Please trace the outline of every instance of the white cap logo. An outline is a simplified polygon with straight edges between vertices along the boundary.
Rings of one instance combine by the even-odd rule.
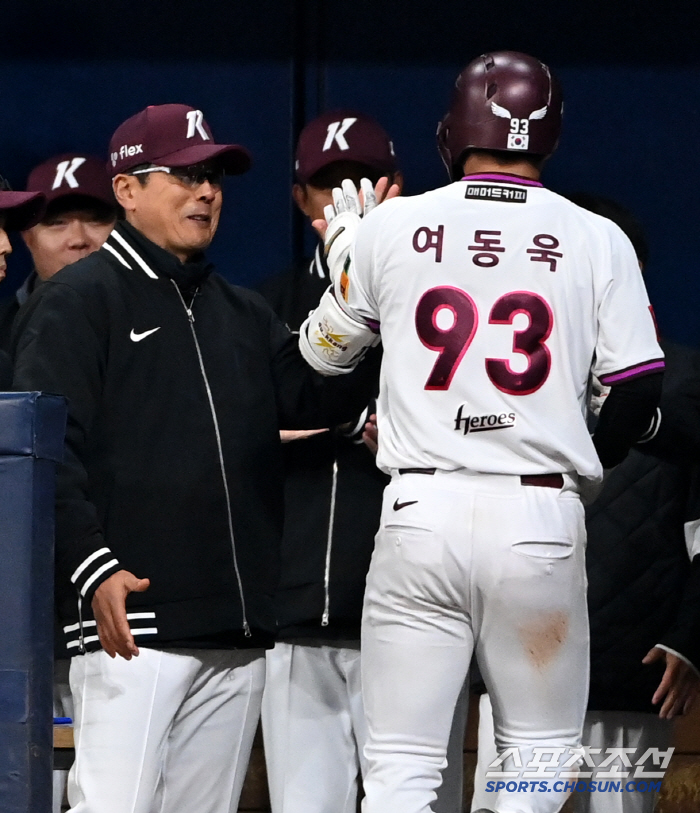
[[[197,132],[203,140],[210,140],[209,136],[203,127],[203,114],[201,110],[193,110],[186,113],[188,126],[186,138],[193,138]]]
[[[348,130],[358,119],[354,117],[349,117],[339,121],[334,122],[328,125],[327,132],[327,136],[321,151],[326,151],[332,147],[334,141],[343,152],[349,149],[349,145],[345,137]]]
[[[79,183],[74,174],[77,169],[86,161],[86,157],[76,157],[71,160],[66,160],[57,164],[56,173],[52,187],[52,191],[58,189],[62,184],[65,181],[70,188],[75,189],[79,188]]]

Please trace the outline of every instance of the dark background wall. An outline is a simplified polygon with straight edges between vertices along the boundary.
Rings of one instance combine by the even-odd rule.
[[[700,292],[696,144],[700,131],[700,63],[694,2],[653,3],[627,0],[576,3],[548,0],[493,2],[366,0],[223,0],[67,1],[0,0],[0,169],[19,188],[32,165],[54,153],[75,149],[105,155],[110,134],[122,120],[149,104],[180,101],[203,109],[218,139],[243,143],[252,150],[256,165],[246,177],[226,181],[224,216],[211,254],[221,272],[232,281],[250,285],[287,266],[313,242],[289,200],[294,137],[305,121],[327,108],[354,105],[376,116],[393,136],[411,195],[446,181],[434,144],[435,125],[445,110],[453,78],[468,60],[487,49],[510,48],[530,52],[549,63],[562,79],[566,97],[565,128],[560,148],[548,166],[544,180],[557,191],[588,191],[616,198],[633,210],[647,228],[652,249],[647,282],[662,330],[671,338],[700,345]],[[0,294],[8,296],[29,268],[19,244]]]

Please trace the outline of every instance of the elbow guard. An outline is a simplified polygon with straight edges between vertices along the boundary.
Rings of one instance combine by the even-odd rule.
[[[367,326],[351,317],[339,306],[331,287],[323,295],[316,309],[309,316],[300,328],[299,347],[303,357],[315,370],[324,375],[336,375],[352,372],[368,348],[379,343],[380,337]]]

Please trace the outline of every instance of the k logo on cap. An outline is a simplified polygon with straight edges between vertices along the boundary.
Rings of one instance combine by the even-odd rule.
[[[48,203],[58,199],[70,196],[77,196],[94,199],[111,207],[117,207],[112,191],[111,181],[106,171],[103,159],[84,153],[65,153],[53,157],[41,163],[30,172],[27,182],[27,191],[40,192],[45,195]]]
[[[85,157],[78,156],[70,160],[61,161],[57,164],[55,177],[52,186],[52,190],[58,189],[64,182],[72,189],[77,189],[80,185],[74,174],[77,169],[86,161]]]
[[[383,128],[371,117],[355,110],[338,110],[325,113],[307,124],[300,134],[296,151],[295,166],[296,175],[300,183],[308,183],[312,176],[328,165],[338,161],[356,162],[374,168],[383,174],[393,175],[398,169],[392,143]]]

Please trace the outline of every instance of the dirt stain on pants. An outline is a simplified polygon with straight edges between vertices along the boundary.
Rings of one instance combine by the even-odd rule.
[[[534,666],[539,669],[545,668],[557,654],[568,634],[569,622],[569,614],[565,611],[554,611],[541,614],[537,620],[524,624],[519,625],[518,632],[527,654]]]

